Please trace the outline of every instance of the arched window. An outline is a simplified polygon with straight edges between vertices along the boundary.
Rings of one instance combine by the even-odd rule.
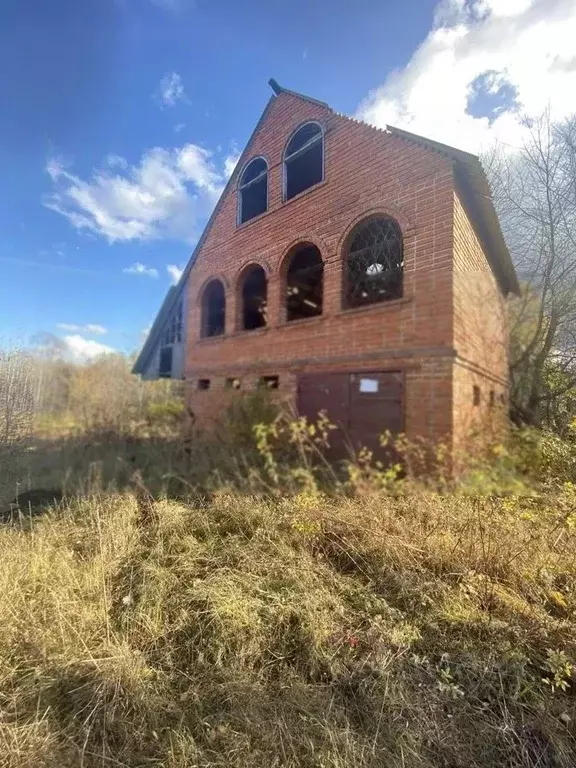
[[[207,285],[204,290],[202,298],[202,307],[201,334],[203,338],[223,335],[225,331],[225,307],[226,303],[224,286],[221,281],[217,279],[213,279]]]
[[[321,126],[314,122],[309,122],[300,127],[294,134],[286,146],[284,157],[284,199],[288,200],[323,180],[324,170],[324,138]]]
[[[356,226],[349,237],[345,252],[344,264],[345,274],[344,306],[349,308],[367,305],[401,297],[403,288],[403,244],[402,233],[396,221],[386,217],[378,217],[363,221]]]
[[[245,168],[240,178],[239,185],[239,223],[242,224],[263,213],[267,210],[268,196],[268,165],[264,158],[259,157],[253,159]]]
[[[294,248],[288,258],[288,266],[286,272],[286,320],[291,321],[321,315],[323,302],[323,264],[320,252],[317,247],[309,243],[302,243]]]
[[[265,270],[259,265],[252,265],[245,270],[242,279],[242,308],[241,327],[245,330],[251,330],[266,326],[267,298],[267,280]]]

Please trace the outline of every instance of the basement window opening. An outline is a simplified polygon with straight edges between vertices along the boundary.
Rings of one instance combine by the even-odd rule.
[[[239,224],[242,224],[266,212],[268,201],[268,166],[265,158],[254,158],[245,168],[240,179],[238,190],[239,190]]]
[[[324,176],[324,137],[322,129],[318,123],[310,122],[300,127],[289,141],[285,151],[284,160],[284,200],[289,200],[309,188],[321,182]]]
[[[267,280],[265,271],[260,265],[253,265],[246,270],[242,283],[242,330],[254,330],[266,326],[267,318]]]
[[[203,338],[215,337],[224,334],[225,330],[225,325],[226,303],[224,286],[220,280],[214,279],[207,284],[202,299],[202,321],[201,326]]]
[[[322,314],[323,308],[323,264],[320,252],[316,246],[308,244],[297,246],[290,259],[286,275],[286,318],[288,322],[317,316]]]
[[[205,391],[210,389],[211,381],[212,380],[208,379],[204,378],[205,379],[198,379],[197,385],[197,389]]]
[[[266,389],[279,389],[279,376],[275,375],[265,376],[260,377],[259,382],[259,387]]]
[[[350,236],[345,259],[345,281],[344,308],[354,308],[400,298],[403,294],[403,270],[404,266],[402,233],[396,221],[387,217],[378,217],[362,222],[355,227]]]

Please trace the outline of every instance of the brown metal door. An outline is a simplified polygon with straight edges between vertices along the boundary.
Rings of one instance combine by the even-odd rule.
[[[328,420],[338,428],[330,432],[328,455],[332,458],[343,458],[350,453],[347,449],[350,396],[350,375],[346,373],[339,374],[307,374],[300,377],[298,384],[298,411],[301,416],[305,416],[309,422],[316,422],[321,411],[326,412]]]
[[[356,450],[362,447],[370,449],[381,458],[385,457],[380,444],[380,437],[386,430],[396,434],[403,431],[403,377],[401,372],[393,372],[365,373],[350,374],[350,397],[349,434],[351,442]]]
[[[403,431],[403,376],[401,372],[307,374],[300,377],[298,391],[298,407],[300,415],[306,416],[309,421],[317,421],[319,412],[326,411],[329,420],[338,428],[330,433],[330,458],[344,458],[360,448],[367,447],[381,458],[387,458],[386,453],[381,449],[379,437],[386,430],[396,433]]]

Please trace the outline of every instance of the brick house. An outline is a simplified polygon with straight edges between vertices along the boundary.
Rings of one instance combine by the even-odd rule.
[[[324,103],[288,90],[271,80],[272,94],[178,284],[168,294],[133,370],[144,378],[167,376],[185,378],[188,403],[199,426],[209,426],[231,400],[263,384],[310,418],[323,408],[351,442],[373,447],[383,429],[461,444],[473,428],[506,423],[508,383],[506,296],[519,290],[517,280],[490,196],[489,186],[478,157],[395,128],[379,129],[337,113]]]

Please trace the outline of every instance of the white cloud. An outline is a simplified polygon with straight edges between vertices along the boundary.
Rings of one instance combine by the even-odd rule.
[[[86,362],[102,355],[115,353],[114,349],[99,342],[85,338],[78,334],[64,336],[63,341],[65,345],[64,355],[76,362]]]
[[[165,74],[160,83],[159,92],[159,100],[166,106],[171,107],[175,106],[177,102],[186,100],[186,96],[182,79],[178,73],[174,72],[170,72]]]
[[[43,201],[47,207],[65,216],[76,229],[89,231],[105,237],[111,242],[171,238],[193,243],[199,235],[200,226],[211,211],[223,189],[226,178],[224,169],[217,168],[211,152],[192,143],[171,149],[157,148],[146,151],[138,164],[122,166],[115,157],[113,170],[109,164],[94,171],[91,178],[87,181],[71,173],[58,157],[49,158],[46,169],[54,184],[54,192]]]
[[[116,167],[123,169],[127,168],[128,164],[126,160],[122,157],[114,153],[109,153],[106,158],[106,162],[111,168]]]
[[[360,106],[358,116],[380,127],[391,124],[475,153],[497,141],[519,147],[525,134],[520,115],[536,116],[549,107],[553,119],[561,119],[576,110],[576,59],[574,51],[576,36],[576,3],[572,0],[444,0],[437,6],[434,26],[405,67],[392,73]]]
[[[127,274],[143,275],[154,278],[157,278],[159,274],[157,269],[152,267],[148,267],[140,262],[135,262],[129,267],[124,268],[122,271]]]
[[[224,163],[224,174],[227,180],[231,176],[237,164],[241,154],[237,147],[234,147],[230,154],[225,158]]]
[[[186,124],[184,123],[179,123],[174,126],[174,132],[176,133],[180,133],[186,126]]]
[[[108,331],[104,326],[97,324],[82,324],[82,325],[66,323],[57,323],[57,327],[58,329],[72,333],[84,333],[92,335],[104,335],[108,333]]]
[[[177,284],[184,270],[185,269],[176,265],[171,264],[166,267],[174,285]]]

